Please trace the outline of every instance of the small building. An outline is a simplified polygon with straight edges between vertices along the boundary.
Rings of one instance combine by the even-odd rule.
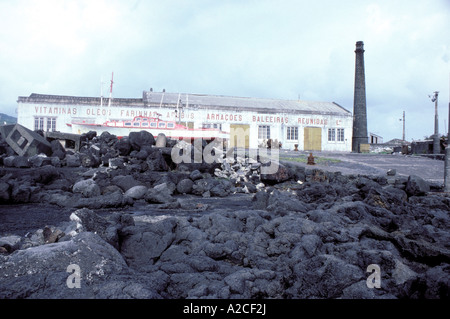
[[[132,119],[137,116],[159,117],[163,120],[175,120],[186,127],[198,129],[217,128],[229,133],[229,146],[256,148],[266,144],[269,139],[275,143],[281,143],[282,148],[293,150],[296,144],[299,150],[314,151],[351,151],[353,117],[351,112],[334,102],[324,102],[224,96],[212,95],[157,92],[144,90],[142,98],[115,98],[87,97],[33,94],[27,97],[23,96],[18,97],[18,123],[32,130],[55,131],[79,134],[81,132],[73,132],[70,124],[75,120],[94,123],[103,123],[106,119],[115,120]]]
[[[378,135],[373,133],[369,133],[369,143],[372,144],[381,144],[383,143],[383,139],[382,137]]]
[[[432,155],[433,153],[433,139],[424,139],[426,140],[421,140],[413,141],[411,144],[411,151],[413,154],[422,155]],[[445,138],[441,138],[440,141],[440,149],[439,154],[445,154],[445,148],[447,144],[445,140]]]

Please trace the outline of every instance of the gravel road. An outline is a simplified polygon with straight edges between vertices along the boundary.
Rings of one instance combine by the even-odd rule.
[[[320,169],[331,171],[340,171],[345,174],[385,175],[389,169],[395,169],[397,174],[401,176],[417,175],[430,182],[439,184],[443,184],[444,178],[444,161],[431,159],[426,157],[407,155],[376,154],[342,153],[320,152],[313,152],[313,156],[319,158],[318,163],[314,166]],[[303,158],[309,155],[309,152],[302,152],[286,151],[280,150],[280,158]],[[304,166],[310,166],[300,162]]]

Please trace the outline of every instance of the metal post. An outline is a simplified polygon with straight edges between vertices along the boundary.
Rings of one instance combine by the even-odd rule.
[[[431,100],[433,102],[435,102],[435,123],[434,127],[433,144],[433,154],[440,154],[440,143],[439,138],[438,119],[438,91],[435,91],[433,96]]]
[[[450,146],[447,146],[445,150],[445,154],[444,173],[444,191],[446,192],[450,192]]]
[[[403,137],[402,139],[404,143],[405,140],[405,111],[403,111]]]
[[[445,157],[444,162],[445,160],[444,167],[444,191],[446,192],[450,192],[450,89],[449,92],[449,112],[448,125],[449,125],[448,129],[447,146],[445,150]],[[449,75],[449,85],[450,83],[450,73]]]
[[[112,75],[110,83],[111,83],[110,86],[110,92],[108,106],[107,119],[109,122],[109,116],[111,104],[112,96],[113,82],[114,84],[113,79],[113,73],[112,71]]]

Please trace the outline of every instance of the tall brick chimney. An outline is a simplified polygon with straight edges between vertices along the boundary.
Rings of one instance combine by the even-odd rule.
[[[353,120],[352,152],[360,152],[359,144],[368,144],[367,118],[366,104],[365,81],[364,58],[364,45],[363,41],[358,41],[356,44],[355,76],[354,97]]]

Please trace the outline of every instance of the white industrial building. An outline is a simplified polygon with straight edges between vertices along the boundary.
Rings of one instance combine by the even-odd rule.
[[[174,120],[190,128],[218,128],[230,134],[229,146],[243,146],[251,148],[258,148],[270,139],[275,143],[281,143],[283,149],[293,150],[297,144],[298,150],[314,150],[351,152],[353,116],[351,112],[334,102],[321,102],[297,100],[287,100],[176,93],[156,92],[152,90],[143,92],[143,98],[112,98],[67,96],[32,94],[27,97],[19,96],[18,101],[18,123],[33,130],[56,131],[74,133],[70,124],[74,120],[82,120],[88,123],[100,123],[106,120],[115,120],[132,119],[136,116],[158,117],[163,120]]]

